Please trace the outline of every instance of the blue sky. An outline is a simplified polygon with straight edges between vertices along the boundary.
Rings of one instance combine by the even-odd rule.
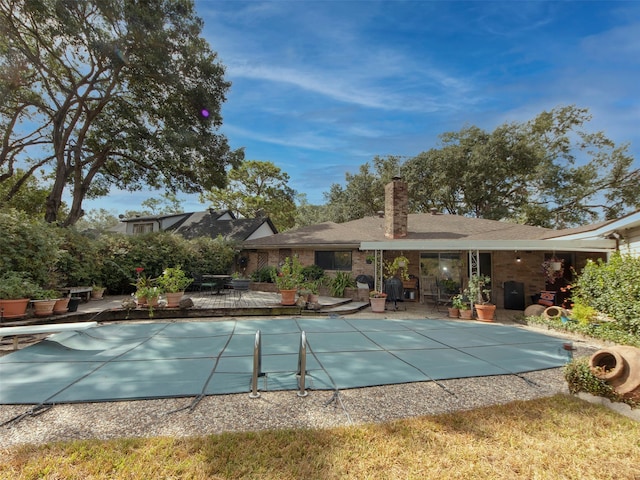
[[[618,144],[631,143],[630,151],[640,167],[640,2],[454,1],[270,1],[196,0],[196,11],[204,20],[204,35],[226,69],[226,78],[233,83],[223,107],[223,131],[233,148],[244,147],[247,159],[273,162],[291,177],[290,185],[314,204],[324,203],[323,193],[334,183],[344,184],[345,172],[353,172],[376,155],[414,156],[437,145],[439,134],[473,124],[488,131],[507,121],[524,122],[555,106],[572,104],[589,109],[593,117],[588,129],[603,131]],[[121,213],[150,196],[149,192],[134,194],[115,192],[98,205]],[[184,205],[187,212],[206,208],[192,195]],[[87,202],[85,208],[96,208],[97,202]]]

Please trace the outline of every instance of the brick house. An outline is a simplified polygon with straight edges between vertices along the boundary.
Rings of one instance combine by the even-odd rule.
[[[619,247],[619,242],[605,224],[561,231],[498,221],[443,214],[434,211],[426,214],[407,214],[408,196],[407,185],[399,178],[394,178],[385,188],[385,215],[373,216],[343,223],[326,222],[249,241],[243,242],[244,254],[249,258],[248,273],[268,265],[277,266],[288,256],[297,255],[303,265],[317,264],[329,274],[338,271],[349,271],[354,278],[360,275],[369,275],[376,279],[376,290],[383,287],[383,261],[391,261],[401,255],[409,259],[408,272],[416,282],[415,300],[422,300],[439,292],[446,284],[450,291],[463,289],[467,284],[470,273],[477,272],[491,276],[492,302],[501,307],[513,308],[514,303],[518,309],[532,303],[536,295],[545,290],[560,291],[561,287],[571,281],[571,270],[580,271],[588,259],[604,258]],[[552,258],[562,260],[562,275],[550,283],[543,273],[542,263]],[[516,293],[519,299],[511,298]]]

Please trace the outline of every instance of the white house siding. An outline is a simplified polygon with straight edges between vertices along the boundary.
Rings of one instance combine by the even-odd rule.
[[[273,235],[274,234],[267,222],[263,222],[246,240],[253,240],[255,239]]]
[[[623,236],[624,240],[620,243],[620,249],[621,253],[625,254],[630,254],[636,257],[640,257],[640,228],[635,228],[624,231]]]

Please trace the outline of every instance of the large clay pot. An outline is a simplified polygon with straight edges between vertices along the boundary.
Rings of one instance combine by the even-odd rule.
[[[167,301],[167,307],[178,307],[181,299],[183,297],[184,293],[184,292],[168,292],[165,294]]]
[[[105,288],[94,288],[91,293],[91,299],[96,300],[101,300],[103,297],[103,293],[104,295]]]
[[[383,298],[370,298],[370,301],[372,312],[379,313],[383,313],[385,310],[386,298],[382,297]]]
[[[640,400],[640,349],[629,346],[616,346],[599,350],[590,357],[589,365],[591,370],[595,376],[605,381],[613,387],[616,392],[624,397],[636,400]]]
[[[51,300],[36,300],[32,301],[34,309],[34,315],[38,317],[42,317],[49,316],[53,314],[54,307],[57,299]]]
[[[476,304],[475,307],[478,320],[488,322],[493,322],[496,308],[496,305],[488,304]]]
[[[53,312],[55,314],[62,314],[67,313],[68,309],[68,305],[70,300],[70,297],[64,297],[57,300],[56,301],[54,305]]]
[[[295,305],[296,303],[296,295],[297,291],[298,290],[295,289],[291,290],[280,290],[281,297],[281,304],[284,305]]]
[[[25,298],[23,299],[13,299],[9,300],[5,299],[0,300],[0,309],[1,313],[0,317],[4,320],[5,319],[9,319],[20,318],[26,316],[26,312],[30,298]]]

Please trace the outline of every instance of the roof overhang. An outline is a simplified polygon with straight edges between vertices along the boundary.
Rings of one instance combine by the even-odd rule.
[[[571,251],[594,252],[610,252],[616,250],[616,241],[611,239],[569,240],[407,240],[398,239],[386,241],[361,242],[359,250],[405,250],[438,251],[457,250],[508,251]]]
[[[613,234],[640,227],[640,212],[636,212],[620,219],[610,222],[603,226],[593,230],[564,236],[556,238],[571,241],[583,239],[589,239],[599,237],[606,238],[612,236]]]

